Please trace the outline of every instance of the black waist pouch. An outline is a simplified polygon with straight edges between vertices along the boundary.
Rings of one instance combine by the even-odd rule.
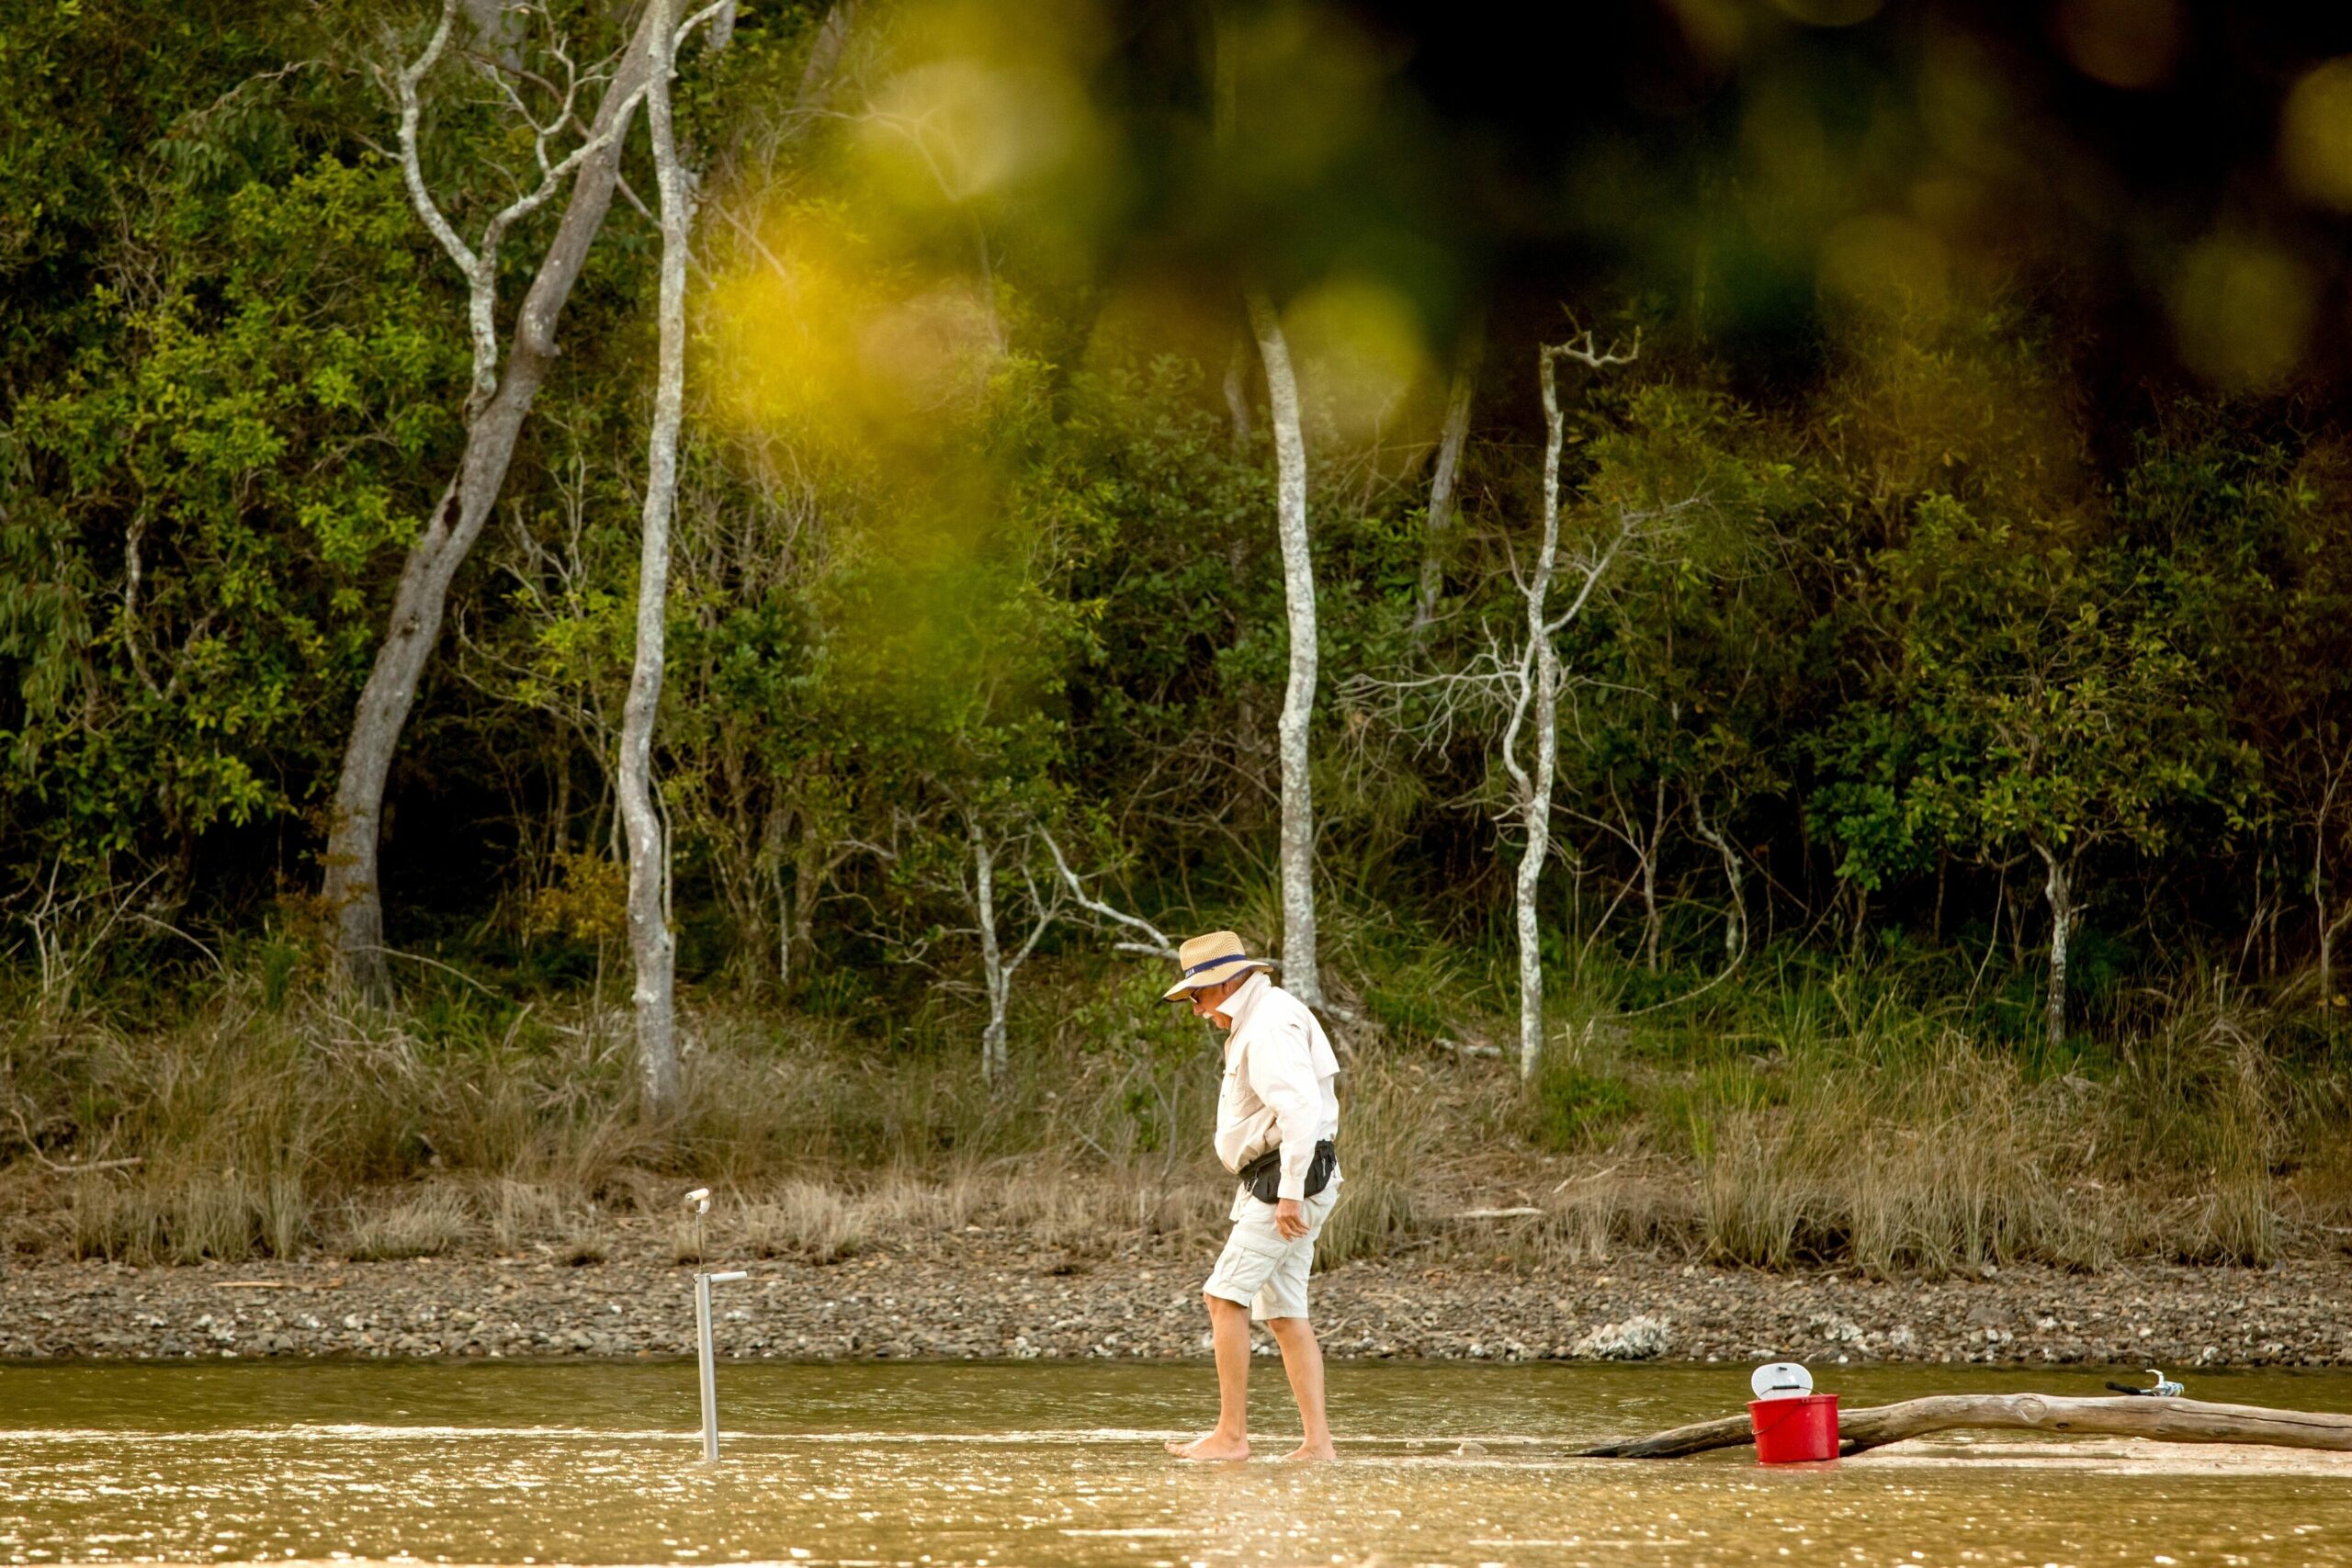
[[[1242,1185],[1258,1200],[1271,1204],[1278,1201],[1281,1178],[1280,1146],[1276,1145],[1244,1165],[1237,1174]],[[1305,1182],[1305,1197],[1312,1198],[1327,1189],[1336,1169],[1336,1149],[1334,1140],[1323,1139],[1317,1144]]]

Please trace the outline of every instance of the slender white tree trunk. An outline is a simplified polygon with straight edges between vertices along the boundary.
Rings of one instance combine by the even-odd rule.
[[[1550,614],[1549,596],[1559,569],[1560,466],[1565,442],[1565,423],[1556,389],[1555,361],[1566,356],[1597,370],[1633,357],[1598,351],[1589,333],[1578,341],[1538,349],[1539,383],[1547,429],[1542,479],[1542,535],[1535,565],[1520,585],[1526,604],[1526,634],[1510,687],[1514,699],[1500,757],[1517,793],[1523,837],[1522,852],[1514,879],[1514,922],[1518,947],[1521,1014],[1520,1070],[1523,1080],[1533,1078],[1541,1065],[1544,1035],[1537,895],[1546,855],[1558,746],[1557,705],[1563,680],[1555,637],[1581,613],[1643,519],[1631,513],[1620,516],[1614,536],[1578,563],[1581,579],[1572,601],[1556,615]],[[1520,737],[1532,728],[1532,762],[1523,764],[1519,756]]]
[[[1246,295],[1249,313],[1267,378],[1270,418],[1276,451],[1278,520],[1289,628],[1289,671],[1278,731],[1282,791],[1280,863],[1283,925],[1281,974],[1284,989],[1311,1006],[1322,1003],[1317,963],[1313,863],[1315,840],[1309,767],[1309,728],[1317,675],[1317,604],[1306,515],[1306,466],[1297,388],[1284,335],[1271,300],[1261,289],[1252,288]]]
[[[1442,585],[1442,570],[1455,513],[1460,464],[1467,439],[1477,377],[1483,361],[1484,323],[1482,311],[1465,328],[1457,357],[1430,485],[1417,604],[1411,629],[1417,636],[1425,631],[1434,617]]]
[[[1504,760],[1521,796],[1523,845],[1514,881],[1514,920],[1518,950],[1520,1001],[1520,1071],[1523,1079],[1532,1078],[1540,1066],[1544,1043],[1544,987],[1538,922],[1538,891],[1549,844],[1548,831],[1556,764],[1559,670],[1548,614],[1548,596],[1557,564],[1559,528],[1559,470],[1565,427],[1556,391],[1554,353],[1539,350],[1539,378],[1546,423],[1546,443],[1543,474],[1542,537],[1536,562],[1523,587],[1526,608],[1526,638],[1519,666],[1516,701],[1503,743]],[[1532,769],[1518,761],[1519,734],[1532,721],[1533,753]]]
[[[1694,829],[1698,837],[1716,851],[1724,870],[1729,898],[1724,934],[1724,954],[1726,964],[1738,963],[1745,955],[1747,939],[1743,869],[1728,832],[1711,824],[1705,813],[1704,802],[1694,789],[1691,799]]]
[[[975,880],[966,891],[972,900],[980,942],[984,986],[990,1011],[982,1036],[981,1066],[984,1080],[992,1091],[1009,1083],[1008,1017],[1011,988],[1019,968],[1027,961],[1064,907],[1059,885],[1049,881],[1047,892],[1041,892],[1028,871],[1028,840],[1024,837],[1013,840],[1021,854],[1014,863],[1033,920],[1019,947],[1009,954],[1004,951],[997,919],[996,882],[1000,846],[990,844],[978,816],[967,816],[967,828],[974,862]],[[1098,910],[1105,908],[1085,897],[1048,834],[1041,828],[1035,829],[1048,844],[1061,874],[1084,907]]]
[[[977,817],[967,824],[975,863],[977,920],[980,941],[984,985],[990,1012],[981,1041],[981,1069],[984,1082],[992,1089],[1000,1086],[1008,1065],[1006,1039],[1010,977],[1003,958],[995,919],[994,855]]]
[[[619,796],[628,840],[628,921],[634,972],[633,998],[641,1080],[647,1104],[659,1111],[673,1105],[679,1089],[674,1013],[674,942],[667,920],[668,840],[651,778],[651,744],[663,679],[671,525],[675,504],[684,361],[684,294],[692,209],[691,184],[677,154],[669,89],[674,67],[676,0],[654,0],[654,51],[647,107],[657,179],[662,234],[660,274],[658,370],[643,513],[634,659],[620,740]]]
[[[2047,1041],[2052,1048],[2062,1046],[2066,1033],[2068,962],[2076,909],[2071,870],[2071,856],[2062,857],[2046,845],[2037,842],[2034,846],[2046,866],[2045,896],[2052,917],[2046,1012]]]

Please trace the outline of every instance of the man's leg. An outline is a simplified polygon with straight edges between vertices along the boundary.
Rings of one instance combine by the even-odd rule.
[[[1207,1435],[1189,1442],[1170,1441],[1166,1446],[1170,1454],[1193,1461],[1246,1461],[1250,1452],[1247,1432],[1247,1393],[1250,1357],[1250,1308],[1215,1294],[1204,1298],[1210,1314],[1219,1389],[1219,1417],[1216,1427]],[[1317,1409],[1320,1419],[1320,1373],[1318,1362],[1316,1379],[1317,1392]]]
[[[1269,1318],[1267,1325],[1276,1339],[1302,1421],[1303,1436],[1300,1446],[1284,1458],[1289,1461],[1327,1460],[1337,1458],[1326,1416],[1323,1364],[1317,1340],[1307,1319],[1302,1315]]]

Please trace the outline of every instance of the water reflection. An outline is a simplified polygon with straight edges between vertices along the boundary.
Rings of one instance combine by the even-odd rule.
[[[1157,1443],[1206,1416],[1214,1390],[1204,1367],[1013,1366],[728,1367],[721,1375],[728,1457],[715,1472],[698,1463],[692,1369],[682,1365],[49,1367],[0,1370],[0,1556],[13,1562],[406,1559],[454,1562],[786,1562],[979,1565],[1326,1563],[2240,1562],[2352,1562],[2352,1458],[2115,1440],[1937,1439],[1813,1471],[1761,1472],[1744,1454],[1659,1464],[1576,1461],[1577,1444],[1737,1407],[1743,1369],[1333,1367],[1331,1393],[1346,1461],[1324,1469],[1172,1466]],[[2094,1393],[2102,1375],[1909,1370],[1860,1371],[1835,1381],[1850,1404],[1971,1387]],[[2352,1405],[2352,1377],[2204,1375],[2194,1391],[2209,1397],[2332,1410]],[[1268,1452],[1281,1452],[1283,1391],[1261,1378]]]

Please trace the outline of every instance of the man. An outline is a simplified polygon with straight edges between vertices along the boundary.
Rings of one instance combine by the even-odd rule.
[[[1204,1292],[1211,1320],[1219,1388],[1219,1416],[1216,1428],[1198,1439],[1166,1446],[1186,1461],[1240,1461],[1249,1458],[1246,1402],[1252,1317],[1265,1323],[1276,1340],[1302,1420],[1304,1437],[1291,1461],[1335,1458],[1326,1415],[1322,1359],[1307,1317],[1307,1283],[1316,1240],[1337,1199],[1338,1063],[1321,1025],[1306,1006],[1270,983],[1267,961],[1250,957],[1237,934],[1220,931],[1183,942],[1178,955],[1183,974],[1165,997],[1189,1000],[1194,1014],[1227,1031],[1214,1145],[1222,1163],[1243,1179],[1231,1209],[1232,1231]]]

